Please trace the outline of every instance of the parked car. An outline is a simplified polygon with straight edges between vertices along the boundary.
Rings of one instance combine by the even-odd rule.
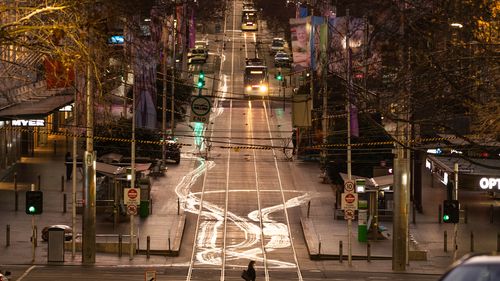
[[[286,43],[284,39],[282,38],[273,38],[271,45],[270,51],[272,55],[273,55],[280,51],[285,51],[285,43]]]
[[[208,58],[208,54],[207,50],[200,48],[192,48],[188,53],[188,62],[189,64],[198,63],[206,63],[206,62]]]
[[[277,52],[274,58],[274,63],[275,67],[290,67],[291,65],[292,59],[290,55],[285,52],[284,52],[281,51]]]
[[[174,140],[168,140],[166,146],[165,155],[165,159],[168,160],[172,160],[177,164],[179,164],[180,163],[181,153],[180,151],[181,145]]]
[[[66,241],[71,241],[73,236],[71,227],[67,225],[50,225],[52,226],[47,226],[43,228],[42,233],[42,240],[44,241],[48,241],[49,229],[55,228],[64,230],[65,240]]]
[[[493,281],[500,280],[500,255],[478,254],[470,254],[472,255],[467,255],[453,264],[449,270],[438,280],[440,281]]]
[[[11,276],[11,272],[9,271],[5,271],[5,273],[2,273],[2,271],[0,271],[0,281],[9,281],[9,276]]]

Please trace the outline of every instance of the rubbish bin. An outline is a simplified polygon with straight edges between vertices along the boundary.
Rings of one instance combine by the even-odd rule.
[[[47,259],[48,257],[48,262],[64,262],[64,248],[65,236],[64,229],[55,227],[52,227],[48,229],[48,252]]]
[[[148,217],[149,213],[149,201],[141,201],[140,203],[139,214],[141,218],[145,218]]]

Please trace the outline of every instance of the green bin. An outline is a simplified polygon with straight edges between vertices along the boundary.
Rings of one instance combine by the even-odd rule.
[[[140,203],[139,214],[141,218],[145,218],[148,217],[149,213],[149,201],[141,201]]]

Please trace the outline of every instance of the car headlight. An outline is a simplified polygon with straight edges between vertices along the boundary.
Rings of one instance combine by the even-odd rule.
[[[266,85],[261,85],[259,89],[260,89],[260,92],[267,92],[268,89]]]
[[[252,92],[252,87],[251,86],[247,86],[246,89],[246,91],[250,92],[251,90]]]

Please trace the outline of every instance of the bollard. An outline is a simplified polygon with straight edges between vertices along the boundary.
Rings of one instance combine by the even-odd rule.
[[[153,213],[153,198],[150,198],[150,206],[149,211],[151,216]]]
[[[37,190],[40,191],[41,189],[41,175],[38,175],[38,186]]]
[[[467,224],[468,222],[468,208],[466,204],[464,207],[464,223]]]
[[[171,240],[169,236],[168,239],[168,251],[171,252]]]
[[[367,243],[367,261],[370,262],[371,262],[371,245],[369,241]]]
[[[18,203],[19,199],[19,195],[17,190],[16,189],[14,196],[15,194],[15,210],[17,213],[18,209],[19,204]]]
[[[339,262],[342,263],[343,259],[343,245],[342,241],[339,241]]]
[[[118,256],[121,257],[122,255],[122,234],[119,234],[118,239]]]
[[[472,231],[471,230],[470,237],[470,252],[474,252],[474,235]]]
[[[415,224],[416,224],[416,211],[415,204],[412,204],[412,223]]]
[[[497,251],[496,249],[497,253],[500,253],[500,233],[497,233]]]
[[[181,214],[180,213],[180,200],[178,197],[177,202],[177,215]]]
[[[309,218],[310,212],[311,203],[309,200],[308,204],[307,213],[307,218]]]
[[[56,154],[56,145],[57,147],[56,142],[54,139],[53,144],[53,150],[55,156]]]
[[[444,252],[447,252],[447,232],[445,229],[444,234]]]
[[[66,213],[67,211],[67,206],[66,208],[67,202],[67,194],[64,193],[63,196],[63,213]]]
[[[10,226],[11,225],[7,224],[6,229],[6,247],[10,246]]]
[[[147,259],[151,258],[150,257],[150,237],[148,234],[147,239],[147,247],[146,251]]]
[[[64,176],[65,175],[61,176],[61,192],[64,192],[65,188],[65,183]]]
[[[490,208],[490,221],[491,225],[493,223],[494,211],[494,207],[491,203]]]
[[[17,213],[19,205],[18,203],[19,199],[17,183],[17,172],[15,172],[14,175],[14,184],[15,200],[15,210]]]
[[[441,204],[439,204],[438,207],[438,223],[441,224],[441,219],[442,213]]]
[[[318,254],[320,257],[321,253],[321,241],[319,241],[318,250]]]

